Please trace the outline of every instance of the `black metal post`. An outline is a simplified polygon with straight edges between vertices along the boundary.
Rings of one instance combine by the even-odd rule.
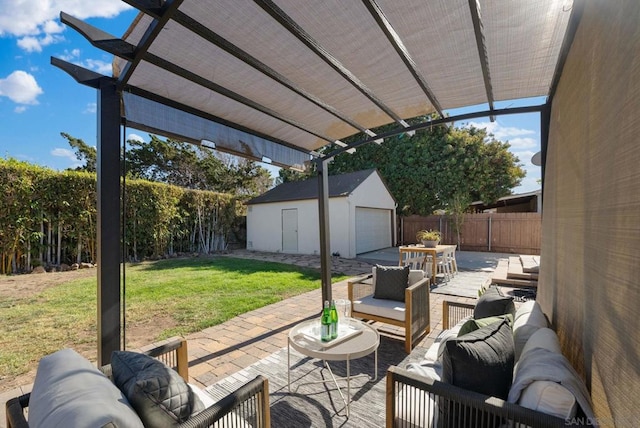
[[[329,197],[328,174],[328,164],[330,161],[325,159],[317,161],[318,181],[318,195],[319,217],[320,250],[321,266],[322,301],[332,301],[330,240],[329,213]]]
[[[120,99],[114,80],[104,77],[100,82],[98,94],[97,185],[97,263],[98,267],[97,294],[98,367],[110,363],[111,352],[120,349],[121,341],[120,249]]]
[[[546,161],[548,146],[550,128],[551,110],[551,101],[549,100],[544,106],[544,107],[540,112],[540,122],[541,144],[541,151],[540,155],[541,159],[541,179],[542,183],[541,187],[542,191],[542,195],[541,200],[543,200],[544,192],[545,173],[546,165]]]

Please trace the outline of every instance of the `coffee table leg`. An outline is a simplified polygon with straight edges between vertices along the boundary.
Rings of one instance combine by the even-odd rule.
[[[291,369],[290,360],[290,343],[288,339],[287,352],[287,369],[288,389],[289,394],[290,392],[290,373]]]
[[[378,378],[378,350],[376,347],[375,354],[375,358],[374,356],[375,361],[374,370],[375,370],[374,374],[374,378],[373,381],[376,381]]]
[[[347,418],[349,418],[350,410],[350,400],[351,396],[350,391],[350,358],[347,358],[346,362],[347,374],[347,399],[346,410]]]

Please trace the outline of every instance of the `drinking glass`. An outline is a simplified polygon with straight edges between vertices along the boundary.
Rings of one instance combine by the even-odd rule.
[[[350,323],[349,321],[351,316],[351,302],[347,299],[336,299],[336,308],[338,312],[338,328],[345,329],[349,327]]]

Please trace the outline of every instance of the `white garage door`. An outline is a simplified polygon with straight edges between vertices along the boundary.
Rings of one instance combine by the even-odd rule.
[[[392,246],[392,233],[391,218],[392,220],[391,210],[368,208],[361,208],[357,207],[355,211],[356,239],[356,253],[358,254]]]

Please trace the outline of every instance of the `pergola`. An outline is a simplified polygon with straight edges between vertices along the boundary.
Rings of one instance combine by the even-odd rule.
[[[464,119],[528,112],[541,113],[542,157],[543,169],[551,103],[584,5],[570,0],[457,0],[437,1],[409,0],[313,1],[289,0],[125,0],[140,12],[122,38],[111,35],[62,12],[61,20],[84,35],[95,46],[113,55],[113,76],[104,76],[53,57],[51,62],[81,83],[98,89],[98,364],[108,363],[112,351],[121,347],[120,280],[120,225],[112,220],[120,205],[120,126],[127,126],[287,168],[300,168],[305,162],[316,161],[319,174],[319,206],[323,301],[331,298],[327,173],[327,164],[335,155],[372,142],[381,143],[385,137]],[[515,108],[496,108],[498,102],[532,97],[546,97],[548,103]],[[440,118],[409,126],[406,119],[433,114]],[[340,140],[358,132],[368,137],[349,146]],[[446,110],[475,105],[464,115],[447,117]],[[378,135],[371,130],[393,122],[394,130]],[[335,150],[321,155],[317,151],[330,144]]]

